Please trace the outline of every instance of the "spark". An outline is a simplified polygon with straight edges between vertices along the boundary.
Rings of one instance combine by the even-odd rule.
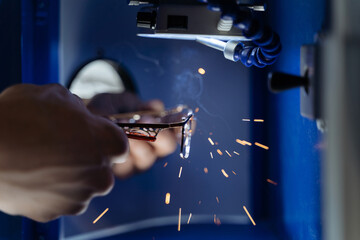
[[[194,112],[197,113],[199,112],[199,108],[197,107]]]
[[[179,212],[178,223],[178,231],[180,231],[181,225],[181,208],[179,208]]]
[[[201,205],[202,201],[201,200],[197,203],[200,205]]]
[[[222,150],[217,149],[217,153],[222,156],[224,154],[220,151]]]
[[[270,149],[269,148],[269,147],[259,143],[255,142],[255,146],[256,145],[266,150]]]
[[[251,146],[252,144],[244,140],[236,139],[236,142],[244,146],[246,145]]]
[[[242,121],[246,122],[250,122],[250,119],[242,119]]]
[[[163,167],[165,168],[168,164],[168,162],[166,162]]]
[[[221,222],[219,218],[215,216],[217,215],[215,213],[214,216],[214,222],[217,226],[221,225]]]
[[[247,214],[253,225],[256,226],[256,224],[251,216],[248,211],[246,207],[244,205],[243,208]]]
[[[204,168],[205,175],[206,174],[208,173],[208,169],[206,168]]]
[[[192,213],[190,213],[189,216],[187,223],[188,224],[189,224],[192,216]]]
[[[238,152],[234,151],[233,150],[234,154],[239,155],[240,155]]]
[[[228,178],[229,177],[227,173],[226,173],[224,169],[221,169],[222,172],[225,177]]]
[[[209,136],[208,140],[212,146],[213,144],[214,146],[214,143],[210,137]]]
[[[264,122],[264,120],[262,119],[254,119],[254,122]]]
[[[216,195],[216,200],[219,205],[219,199]]]
[[[212,133],[211,131],[209,134],[210,136],[214,134]]]
[[[232,157],[230,153],[226,150],[224,151],[230,156],[228,157]]]
[[[204,75],[206,73],[205,69],[201,68],[199,68],[198,71],[199,74]]]
[[[218,142],[215,142],[215,145],[218,145]]]
[[[267,182],[276,186],[278,185],[278,183],[269,179],[267,179]]]
[[[233,174],[236,175],[237,175],[236,172],[232,171]]]
[[[211,151],[210,154],[210,155],[213,160],[213,155]]]
[[[251,143],[244,140],[243,139],[243,143],[246,145],[251,146],[253,145]]]
[[[168,204],[166,205],[170,204],[170,195],[171,197],[170,193],[166,193],[165,202],[165,204]]]
[[[106,213],[109,209],[110,208],[106,208],[103,213],[102,213],[93,221],[93,225],[94,224]]]
[[[181,178],[182,171],[182,167],[180,167],[178,178]]]

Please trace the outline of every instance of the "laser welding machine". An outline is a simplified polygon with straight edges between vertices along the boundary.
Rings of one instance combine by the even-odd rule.
[[[359,0],[330,1],[320,0],[286,1],[230,0],[154,0],[134,1],[112,0],[0,0],[0,57],[1,89],[17,83],[47,84],[56,82],[68,87],[84,67],[101,59],[113,65],[124,84],[122,88],[135,92],[144,100],[159,98],[170,108],[180,103],[197,110],[197,129],[192,141],[192,152],[187,160],[179,159],[178,153],[159,160],[150,171],[126,180],[117,180],[114,188],[108,196],[93,199],[87,211],[79,216],[65,216],[60,219],[43,224],[18,216],[10,216],[0,213],[0,239],[77,239],[233,239],[356,240],[360,234],[360,191],[359,132],[360,102],[359,85],[360,31],[358,15]],[[80,90],[87,90],[91,87],[100,92],[96,79]],[[108,207],[106,214],[94,225],[93,220]],[[171,193],[171,202],[167,206],[164,202],[167,193]],[[178,173],[182,168],[181,179]]]

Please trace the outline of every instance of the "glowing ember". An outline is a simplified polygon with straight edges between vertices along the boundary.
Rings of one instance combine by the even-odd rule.
[[[278,183],[273,181],[269,179],[267,179],[267,182],[276,186],[278,185]]]
[[[217,153],[222,156],[224,154],[220,151],[222,150],[217,149]]]
[[[94,224],[106,213],[109,209],[110,208],[106,208],[103,213],[102,213],[93,221],[93,225]]]
[[[213,155],[211,151],[210,154],[210,155],[213,160]]]
[[[242,121],[249,122],[250,122],[250,119],[242,119]]]
[[[255,142],[255,145],[264,149],[267,150],[270,148],[262,144]]]
[[[182,167],[180,167],[178,178],[181,178],[182,171]]]
[[[179,212],[178,223],[178,231],[180,231],[181,225],[181,208],[179,208]]]
[[[238,175],[233,171],[231,172],[235,175]]]
[[[207,174],[208,173],[208,169],[206,168],[204,168],[204,173]]]
[[[253,225],[256,226],[256,224],[251,216],[248,211],[246,207],[244,205],[243,208],[247,214]]]
[[[199,68],[198,71],[199,74],[203,75],[207,72],[202,68]]]
[[[208,140],[212,146],[213,144],[214,146],[214,143],[210,137],[209,136]]]
[[[234,151],[233,150],[234,154],[239,155],[240,155],[238,152]]]
[[[168,164],[168,162],[166,162],[163,167],[165,168]]]
[[[170,193],[166,193],[165,201],[165,205],[166,203],[168,205],[170,202]]]
[[[199,112],[199,108],[197,107],[194,112],[197,113]]]
[[[190,213],[189,216],[187,223],[188,225],[190,221],[192,216],[192,213]]]
[[[232,157],[230,153],[226,150],[224,151],[230,156],[228,157]]]
[[[221,169],[222,172],[225,177],[228,178],[229,177],[227,173],[226,173],[224,169]]]
[[[254,122],[264,122],[264,120],[262,119],[254,119]]]
[[[216,195],[216,200],[219,205],[219,199]]]

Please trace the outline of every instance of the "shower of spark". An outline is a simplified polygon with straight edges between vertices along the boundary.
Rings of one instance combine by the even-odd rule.
[[[226,173],[224,169],[221,169],[221,171],[226,178],[228,178],[229,177],[227,173]]]
[[[226,150],[224,151],[229,155],[227,156],[232,157],[230,153]]]
[[[236,142],[244,146],[246,145],[251,146],[252,146],[252,144],[244,140],[236,139]]]
[[[182,171],[182,167],[180,167],[178,178],[181,178]]]
[[[210,137],[209,136],[208,140],[212,146],[213,144],[214,146],[214,143]]]
[[[269,147],[259,143],[255,142],[255,145],[262,148],[266,150],[269,150]]]
[[[256,224],[254,220],[253,219],[245,206],[243,206],[243,208],[251,221],[254,226],[256,226]]]
[[[278,183],[269,179],[267,179],[267,182],[276,186],[278,185]]]
[[[189,224],[192,216],[192,213],[190,213],[189,216],[187,223],[188,224]]]
[[[204,75],[206,73],[205,69],[201,68],[199,68],[198,71],[199,74]]]
[[[94,225],[106,212],[110,209],[108,208],[106,208],[103,212],[103,213],[100,214],[93,222]]]
[[[181,208],[179,208],[179,212],[178,223],[178,231],[180,231],[181,227]]]
[[[170,204],[170,195],[171,197],[170,193],[166,193],[165,202],[166,205]]]

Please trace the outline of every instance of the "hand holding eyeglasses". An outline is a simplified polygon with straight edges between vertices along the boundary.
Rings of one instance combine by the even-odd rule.
[[[121,178],[126,178],[137,172],[145,171],[152,166],[159,157],[164,157],[172,153],[176,150],[178,139],[185,144],[180,144],[184,153],[184,157],[188,156],[190,141],[189,135],[183,135],[189,132],[190,117],[185,123],[183,117],[188,115],[181,116],[180,109],[169,111],[165,111],[162,102],[155,100],[147,103],[143,103],[134,95],[130,93],[124,93],[122,94],[101,94],[94,97],[92,101],[88,104],[88,109],[92,112],[98,115],[105,116],[122,128],[123,128],[129,138],[130,149],[130,153],[126,162],[119,164],[115,164],[113,168],[116,175]],[[140,139],[146,141],[138,141]]]

